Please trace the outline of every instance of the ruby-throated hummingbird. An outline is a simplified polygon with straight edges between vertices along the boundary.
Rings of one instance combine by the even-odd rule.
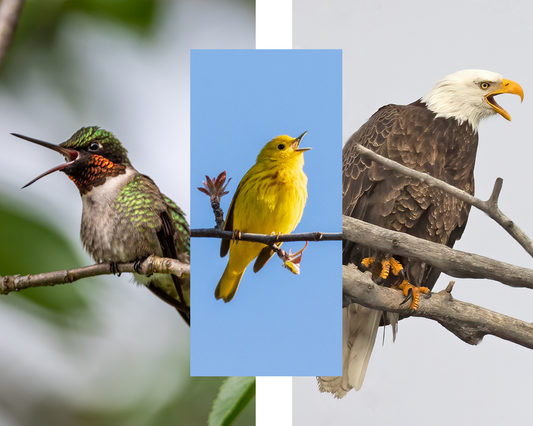
[[[13,135],[53,150],[63,155],[67,162],[51,169],[37,177],[25,186],[29,186],[39,179],[55,171],[62,171],[75,183],[81,195],[83,206],[81,225],[81,240],[86,250],[96,262],[110,262],[113,269],[117,263],[140,261],[152,254],[189,263],[190,241],[189,226],[181,209],[160,191],[153,181],[133,168],[127,156],[127,151],[113,134],[94,126],[81,128],[65,142],[57,145],[13,133]],[[146,286],[154,293],[177,309],[186,322],[190,325],[190,277],[177,277],[173,275],[155,274],[149,277],[134,273],[135,280]]]

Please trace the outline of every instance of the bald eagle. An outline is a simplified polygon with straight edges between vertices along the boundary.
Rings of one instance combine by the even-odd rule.
[[[464,70],[445,77],[425,96],[408,105],[387,105],[379,109],[348,141],[343,149],[343,214],[386,228],[452,247],[464,231],[471,205],[413,178],[402,175],[357,154],[354,146],[359,144],[408,167],[429,174],[469,193],[474,194],[474,169],[478,140],[477,128],[481,120],[498,113],[510,121],[510,115],[493,99],[496,95],[507,93],[519,95],[523,100],[523,90],[517,83],[503,78],[497,73],[479,70]],[[335,397],[341,398],[352,388],[359,390],[362,385],[379,325],[392,323],[394,330],[399,314],[389,314],[353,304],[343,310],[343,377],[318,377],[320,391],[333,393]],[[411,309],[417,309],[415,301],[421,290],[428,291],[432,289],[441,271],[425,263],[378,252],[353,242],[345,242],[343,246],[343,264],[354,264],[371,270],[376,281],[388,286],[396,286],[400,283],[411,287],[412,302]],[[383,270],[390,267],[392,273],[383,275]]]

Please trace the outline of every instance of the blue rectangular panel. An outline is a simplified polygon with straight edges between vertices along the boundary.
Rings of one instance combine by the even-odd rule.
[[[221,208],[226,212],[240,180],[255,163],[257,155],[266,143],[279,135],[298,136],[308,130],[300,146],[313,148],[306,152],[304,170],[308,178],[308,199],[301,221],[293,233],[308,232],[341,232],[342,80],[342,52],[338,50],[192,50],[191,58],[191,225],[193,229],[214,227],[214,216],[208,197],[198,190],[207,175],[213,178],[223,171],[232,179],[228,187],[230,193],[222,198]],[[254,273],[251,264],[245,272],[234,299],[227,303],[215,299],[214,292],[229,259],[220,257],[220,239],[193,238],[191,252],[191,292],[192,312],[191,335],[191,376],[282,376],[341,375],[342,350],[341,337],[342,267],[340,242],[310,242],[303,256],[300,275],[291,274],[276,255],[259,273]],[[283,248],[295,252],[304,246],[303,242],[283,243]]]

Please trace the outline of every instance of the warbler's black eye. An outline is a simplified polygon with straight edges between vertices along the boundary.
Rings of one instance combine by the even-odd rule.
[[[88,147],[88,151],[95,152],[99,151],[100,149],[100,144],[97,142],[91,142]]]
[[[480,82],[480,88],[484,90],[488,89],[490,87],[490,83],[486,82],[482,82],[481,84]]]
[[[278,149],[281,150],[283,150],[285,147],[285,145],[281,144],[279,146],[278,144]]]

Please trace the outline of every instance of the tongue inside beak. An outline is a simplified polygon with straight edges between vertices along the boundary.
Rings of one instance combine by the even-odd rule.
[[[502,108],[495,100],[494,97],[498,95],[506,93],[518,95],[521,99],[522,102],[524,98],[524,94],[523,90],[519,84],[513,81],[506,79],[502,79],[502,88],[486,95],[485,98],[488,103],[493,109],[495,111],[501,115],[507,120],[511,121],[511,117],[509,113]]]
[[[75,161],[71,161],[60,165],[53,168],[40,175],[22,187],[23,188],[25,188],[31,185],[35,182],[43,177],[52,173],[56,171],[60,171],[64,169]]]
[[[312,148],[299,148],[300,142],[307,132],[307,131],[303,133],[303,134],[296,138],[292,144],[292,148],[297,152],[304,152],[311,149]]]
[[[35,182],[43,177],[56,171],[60,171],[72,164],[78,159],[79,155],[78,151],[68,148],[46,142],[36,139],[25,136],[19,134],[11,133],[12,135],[31,142],[45,147],[55,151],[63,155],[67,161],[66,163],[62,164],[51,169],[42,174],[34,179],[23,187],[24,188],[28,187]]]
[[[486,97],[486,99],[489,104],[493,109],[503,117],[509,121],[511,121],[511,117],[509,113],[505,110],[495,101],[494,96],[498,95],[500,93],[495,93],[497,94],[492,94]]]

